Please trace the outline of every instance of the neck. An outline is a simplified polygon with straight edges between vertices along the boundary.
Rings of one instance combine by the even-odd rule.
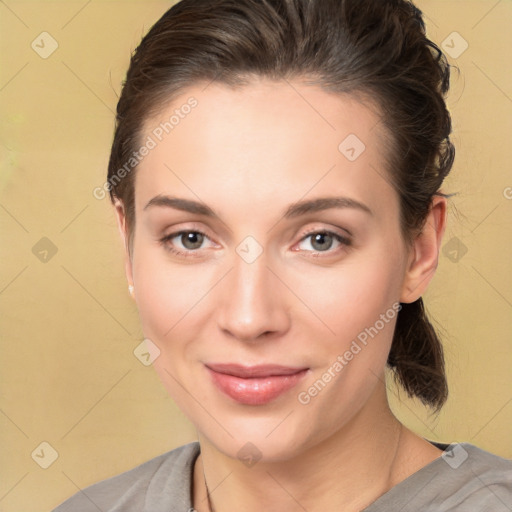
[[[212,444],[200,436],[201,452],[194,470],[194,508],[199,512],[230,512],[238,510],[253,512],[264,510],[274,511],[286,509],[312,512],[330,510],[359,511],[366,507],[399,482],[438,456],[441,452],[403,427],[392,414],[387,403],[384,388],[348,424],[320,443],[304,451],[292,459],[278,462],[266,462],[262,460],[250,468],[218,451]],[[410,457],[411,451],[421,451],[421,457]],[[386,407],[375,408],[378,403]]]

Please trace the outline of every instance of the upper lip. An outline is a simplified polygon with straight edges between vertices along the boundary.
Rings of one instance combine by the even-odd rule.
[[[293,367],[271,364],[248,366],[227,363],[229,364],[206,364],[207,367],[216,372],[243,378],[249,378],[275,376],[283,376],[296,374],[308,368],[302,367]]]

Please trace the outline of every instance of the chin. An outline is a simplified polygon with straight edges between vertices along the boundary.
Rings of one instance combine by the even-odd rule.
[[[273,416],[264,419],[246,418],[229,421],[218,419],[234,437],[232,437],[224,431],[220,432],[216,428],[214,432],[210,422],[203,431],[198,425],[198,430],[205,439],[219,451],[228,457],[238,459],[249,467],[256,462],[266,462],[270,463],[290,460],[309,448],[312,433],[308,431],[303,421],[291,420],[294,413],[290,414],[290,418],[283,420],[289,412]],[[283,424],[288,421],[287,426]]]

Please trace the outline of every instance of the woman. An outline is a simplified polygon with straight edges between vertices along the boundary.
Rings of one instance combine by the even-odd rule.
[[[166,389],[197,428],[198,440],[80,492],[55,510],[59,511],[233,511],[238,510],[459,511],[512,510],[512,463],[467,443],[447,445],[428,441],[405,427],[392,415],[386,398],[385,371],[388,366],[407,393],[438,411],[448,396],[441,343],[426,316],[421,298],[435,272],[446,220],[447,197],[440,189],[452,166],[451,121],[443,98],[449,87],[449,66],[437,46],[427,39],[420,11],[404,0],[182,0],[155,24],[133,55],[117,110],[117,123],[105,189],[110,192],[126,252],[126,275],[139,311],[149,355]]]

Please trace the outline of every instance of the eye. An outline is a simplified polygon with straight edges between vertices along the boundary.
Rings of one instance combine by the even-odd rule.
[[[194,257],[198,255],[192,254],[203,248],[203,243],[208,240],[210,240],[207,235],[199,231],[190,230],[188,231],[185,230],[173,233],[167,235],[160,240],[165,249],[174,254],[186,257]]]
[[[317,254],[326,252],[330,253],[334,253],[338,252],[336,248],[346,247],[351,245],[351,240],[331,231],[322,230],[320,231],[316,231],[308,234],[302,238],[299,244],[299,250],[304,250],[308,252],[313,252]],[[308,245],[314,249],[312,250],[308,249]],[[335,250],[330,250],[335,246]]]
[[[185,249],[192,250],[199,249],[203,243],[206,236],[202,233],[198,232],[184,232],[176,236],[182,245]]]

